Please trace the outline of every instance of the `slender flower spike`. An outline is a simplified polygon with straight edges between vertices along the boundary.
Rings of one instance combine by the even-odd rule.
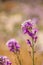
[[[34,51],[35,53],[34,48],[34,43],[36,43],[37,39],[37,33],[38,31],[36,27],[36,19],[32,19],[34,20],[26,20],[22,25],[22,29],[25,34],[29,34],[27,35],[30,36],[32,41],[31,42],[28,38],[27,41],[28,45],[29,44],[32,49],[32,57],[33,65],[34,65]]]
[[[23,32],[26,34],[27,34],[32,38],[34,38],[32,39],[36,42],[38,29],[33,26],[34,21],[32,24],[32,20],[27,20],[25,21],[24,22],[21,27]]]
[[[14,39],[10,39],[6,44],[10,51],[15,52],[15,53],[19,51],[20,51],[20,45],[17,43],[19,42]]]
[[[5,56],[0,56],[0,65],[11,65],[12,64],[9,59]]]

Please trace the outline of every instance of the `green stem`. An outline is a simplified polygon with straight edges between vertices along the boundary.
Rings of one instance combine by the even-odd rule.
[[[34,43],[32,38],[32,57],[33,65],[34,65]]]

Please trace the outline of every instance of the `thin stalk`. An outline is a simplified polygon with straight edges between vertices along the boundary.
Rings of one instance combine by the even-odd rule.
[[[21,61],[19,57],[20,53],[14,52],[14,53],[16,56],[19,63],[19,65],[23,65],[21,63]],[[16,64],[18,65],[17,62]]]
[[[21,62],[18,54],[16,54],[19,64],[21,65]]]
[[[34,65],[34,42],[32,38],[32,60],[33,64],[31,65]]]

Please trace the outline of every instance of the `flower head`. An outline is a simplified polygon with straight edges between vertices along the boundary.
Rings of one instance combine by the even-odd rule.
[[[17,43],[19,42],[14,39],[10,39],[6,44],[10,51],[15,52],[16,52],[20,50],[20,45]]]
[[[37,34],[38,30],[35,25],[36,25],[36,20],[35,19],[33,20],[30,19],[25,21],[24,22],[21,27],[23,32],[25,33],[23,34],[28,34],[28,37],[29,35],[36,44],[36,42],[38,37]],[[30,40],[28,39],[27,38],[27,42],[30,46],[31,48],[32,46],[32,44]]]
[[[21,26],[22,29],[24,33],[28,33],[28,30],[31,29],[32,29],[32,25],[31,22],[30,24],[31,20],[26,20],[28,21],[24,21],[24,22]]]
[[[11,65],[12,64],[9,59],[5,56],[0,56],[0,65]]]
[[[24,33],[29,35],[29,36],[35,40],[35,42],[36,42],[38,29],[34,27],[33,23],[34,24],[32,21],[33,20],[28,20],[24,21],[24,23],[22,25],[22,29]]]

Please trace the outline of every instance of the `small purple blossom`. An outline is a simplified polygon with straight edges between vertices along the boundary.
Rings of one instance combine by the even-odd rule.
[[[10,39],[6,44],[10,51],[17,53],[15,52],[20,51],[20,46],[18,42],[19,41],[17,41],[14,39]]]
[[[11,65],[12,64],[9,59],[5,56],[0,56],[0,65]]]
[[[35,44],[36,42],[38,37],[36,36],[33,37]]]
[[[30,24],[31,20],[26,20],[28,21],[23,21],[25,22],[21,25],[22,31],[23,29],[24,34],[28,32],[29,31],[27,30],[32,28],[32,24],[31,23]]]
[[[27,33],[30,37],[34,38],[33,37],[34,34],[32,32],[28,31]]]
[[[27,40],[27,44],[29,44],[31,48],[31,43],[31,42],[28,38]]]

